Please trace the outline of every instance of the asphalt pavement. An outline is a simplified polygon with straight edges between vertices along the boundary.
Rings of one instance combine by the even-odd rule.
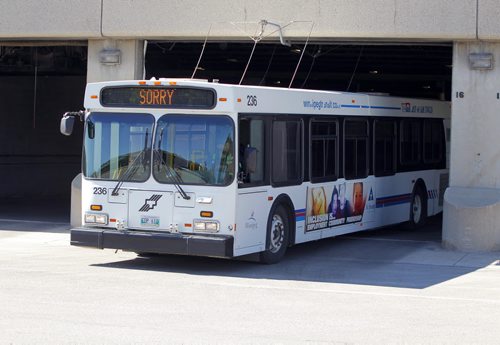
[[[34,202],[36,210],[19,212],[11,205],[0,209],[0,344],[500,344],[500,253],[464,253],[443,249],[440,244],[440,217],[433,218],[428,226],[417,231],[407,231],[400,225],[363,233],[343,236],[300,245],[290,248],[284,260],[274,266],[242,261],[195,257],[168,256],[139,257],[133,253],[70,247],[69,242],[69,217],[64,210],[54,210],[56,203],[44,202],[38,205]]]

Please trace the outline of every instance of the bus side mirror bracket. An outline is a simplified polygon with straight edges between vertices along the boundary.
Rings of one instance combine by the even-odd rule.
[[[69,136],[72,134],[74,125],[75,119],[77,116],[82,122],[84,117],[85,113],[84,111],[79,111],[77,112],[66,112],[63,116],[60,123],[60,132],[64,135]]]

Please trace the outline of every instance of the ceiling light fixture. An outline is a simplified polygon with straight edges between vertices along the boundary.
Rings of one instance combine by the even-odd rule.
[[[470,53],[469,56],[469,65],[471,69],[476,70],[489,70],[493,69],[493,54],[491,53]]]
[[[99,52],[99,62],[104,65],[117,65],[121,63],[121,51],[118,49],[104,49]]]

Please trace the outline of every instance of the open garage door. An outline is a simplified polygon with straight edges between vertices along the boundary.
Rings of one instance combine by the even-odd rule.
[[[335,43],[308,43],[292,87],[310,89],[380,93],[393,95],[446,100],[450,100],[452,63],[452,43],[395,43],[337,42]],[[304,43],[294,43],[290,47],[274,43],[260,42],[257,46],[242,84],[246,84],[288,87],[300,56],[304,47]],[[191,77],[203,46],[202,42],[149,41],[146,58],[146,77]],[[217,79],[223,83],[238,83],[241,77],[253,47],[253,43],[227,42],[208,42],[195,77],[203,79]]]
[[[10,43],[0,43],[0,200],[21,200],[28,201],[36,199],[69,200],[71,179],[80,172],[81,152],[81,135],[75,135],[69,138],[63,137],[59,132],[59,123],[62,113],[71,109],[81,109],[85,89],[87,65],[87,51],[86,42],[54,43],[45,43],[37,42],[36,44]],[[81,130],[81,126],[77,126],[76,130]]]

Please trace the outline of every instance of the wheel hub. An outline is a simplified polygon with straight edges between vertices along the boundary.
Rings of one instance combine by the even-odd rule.
[[[422,204],[421,199],[419,195],[415,195],[412,207],[413,215],[413,220],[416,225],[420,220],[422,211]]]
[[[274,253],[278,252],[281,248],[283,244],[284,236],[284,224],[282,218],[278,215],[274,215],[272,221],[271,236],[270,243],[271,247],[270,250],[273,254]]]

